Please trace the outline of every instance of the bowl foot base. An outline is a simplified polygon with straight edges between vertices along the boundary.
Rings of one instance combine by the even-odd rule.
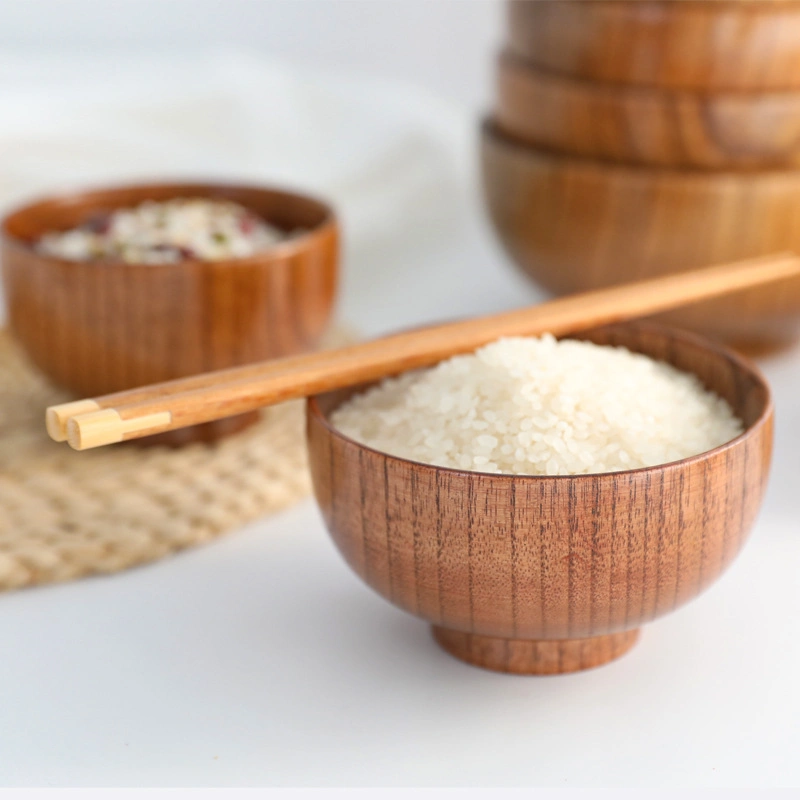
[[[475,666],[506,673],[536,675],[552,675],[579,671],[602,665],[623,655],[631,649],[639,637],[639,629],[592,637],[557,640],[531,640],[498,638],[466,633],[433,625],[433,637],[450,654]]]
[[[260,417],[260,411],[253,411],[209,422],[178,429],[132,440],[125,444],[136,446],[158,446],[177,447],[198,442],[210,443],[239,432],[259,421]]]

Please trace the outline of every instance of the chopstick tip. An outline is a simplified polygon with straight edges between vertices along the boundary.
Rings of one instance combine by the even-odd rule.
[[[120,442],[127,438],[136,438],[168,428],[172,421],[172,415],[167,410],[130,418],[124,419],[118,410],[111,407],[73,416],[67,421],[67,441],[74,450],[84,450]]]
[[[122,441],[124,428],[120,415],[115,409],[100,409],[71,417],[67,422],[66,430],[68,443],[74,450],[85,450]]]
[[[70,419],[74,416],[99,410],[100,406],[95,400],[85,399],[52,406],[47,408],[45,418],[46,429],[50,437],[57,442],[67,441],[68,437],[67,427]]]

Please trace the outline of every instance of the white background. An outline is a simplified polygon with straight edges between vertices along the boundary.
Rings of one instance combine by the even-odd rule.
[[[553,678],[518,678],[484,672],[458,662],[437,648],[424,624],[394,609],[359,583],[335,552],[311,501],[204,548],[120,575],[0,597],[0,782],[12,785],[148,785],[769,786],[800,784],[800,622],[798,500],[800,421],[800,351],[764,363],[776,391],[778,430],[773,477],[764,511],[745,551],[719,583],[690,606],[651,625],[630,655],[600,670]],[[489,99],[492,51],[500,36],[500,6],[484,2],[424,2],[143,0],[139,2],[5,2],[0,5],[0,49],[22,53],[170,53],[245,46],[302,63],[401,80],[445,97],[470,126]],[[467,204],[459,223],[420,243],[379,253],[371,280],[350,284],[342,304],[346,317],[368,334],[439,317],[492,311],[534,301],[541,297],[506,264],[474,205]]]
[[[353,71],[424,86],[472,108],[480,108],[489,100],[491,85],[489,63],[501,38],[503,8],[500,0],[4,0],[0,5],[0,48],[72,53],[76,50],[124,54],[146,50],[157,53],[205,51],[209,48],[244,47],[305,65]]]

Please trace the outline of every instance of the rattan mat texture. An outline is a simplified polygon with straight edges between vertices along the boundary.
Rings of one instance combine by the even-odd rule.
[[[69,399],[35,371],[9,333],[0,329],[0,591],[69,580],[94,574],[112,573],[152,561],[223,535],[250,521],[278,511],[306,496],[310,490],[304,438],[303,401],[295,401],[263,410],[260,423],[214,444],[193,444],[177,449],[120,445],[80,452],[51,441],[44,430],[45,407]],[[352,340],[348,334],[336,330],[329,338],[328,345]]]

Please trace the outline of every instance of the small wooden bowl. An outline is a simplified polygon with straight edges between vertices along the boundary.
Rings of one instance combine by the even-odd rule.
[[[259,187],[189,183],[144,185],[96,190],[47,198],[21,208],[6,217],[2,226],[2,268],[11,328],[33,361],[53,381],[80,396],[96,396],[203,372],[300,352],[315,347],[330,318],[337,280],[338,260],[338,226],[329,205],[300,194]],[[72,262],[39,253],[32,245],[47,231],[70,229],[99,213],[135,206],[146,200],[160,201],[182,197],[227,199],[248,207],[273,225],[297,234],[256,256],[212,262],[192,259],[166,265]],[[147,443],[179,444],[187,441],[211,440],[258,420],[256,412],[141,440]]]
[[[493,475],[440,468],[387,455],[352,441],[330,425],[329,414],[359,388],[322,395],[309,400],[306,417],[314,492],[333,540],[350,567],[385,599],[433,624],[435,637],[449,652],[472,664],[500,671],[528,674],[564,673],[600,665],[625,653],[636,641],[639,627],[695,597],[718,577],[738,553],[755,519],[765,488],[771,456],[773,413],[768,385],[755,368],[737,355],[692,335],[647,324],[623,324],[578,335],[599,344],[621,345],[697,374],[707,386],[728,400],[745,424],[746,432],[731,442],[706,453],[666,465],[608,474],[554,477]]]
[[[721,172],[633,167],[563,156],[520,144],[499,133],[490,121],[483,125],[482,164],[484,197],[498,237],[516,265],[554,294],[566,294],[689,269],[784,251],[800,251],[800,170]],[[800,281],[793,278],[664,314],[663,319],[756,351],[786,346],[800,337]]]
[[[708,94],[601,83],[566,77],[537,68],[507,51],[498,60],[495,123],[506,133],[526,143],[549,148],[562,153],[639,164],[708,168],[736,168],[796,164],[800,159],[800,90],[775,92],[721,92]]]
[[[561,0],[508,0],[508,37],[511,50],[537,65],[562,74],[599,81],[692,90],[767,90],[800,88],[800,2],[760,0],[660,0],[568,2]]]

